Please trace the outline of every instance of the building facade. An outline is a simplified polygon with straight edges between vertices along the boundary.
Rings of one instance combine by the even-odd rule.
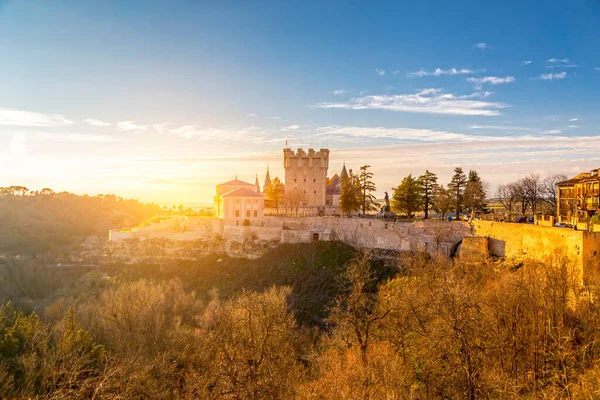
[[[304,150],[299,148],[296,152],[289,148],[284,148],[284,155],[285,183],[285,193],[292,193],[297,190],[303,197],[302,205],[305,207],[321,207],[326,205],[327,187],[327,172],[329,165],[329,149],[321,149],[317,151],[313,149]]]
[[[265,197],[260,193],[260,188],[257,182],[253,184],[239,180],[237,178],[233,180],[216,186],[216,194],[214,197],[214,213],[218,218],[222,218],[225,224],[243,225],[246,220],[250,221],[264,218],[264,201]]]
[[[593,171],[581,173],[570,179],[557,184],[558,189],[557,208],[557,215],[564,217],[588,217],[597,213],[600,208],[600,176],[599,169],[591,170]]]

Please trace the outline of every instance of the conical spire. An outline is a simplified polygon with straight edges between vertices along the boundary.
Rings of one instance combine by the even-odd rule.
[[[340,176],[340,178],[344,178],[348,177],[348,174],[346,169],[345,162],[344,162],[342,170]]]
[[[255,181],[256,191],[258,193],[260,193],[260,187],[258,179],[258,174],[256,173]]]
[[[266,174],[263,188],[263,192],[266,192],[268,188],[269,188],[271,184],[271,180],[270,175],[269,168],[267,165],[267,170]]]

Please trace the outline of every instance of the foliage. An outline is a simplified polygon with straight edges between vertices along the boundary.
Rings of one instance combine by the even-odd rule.
[[[454,174],[449,184],[448,185],[448,189],[453,193],[454,199],[455,209],[456,215],[456,219],[458,219],[462,209],[464,192],[465,187],[467,183],[467,178],[463,171],[461,167],[456,167],[454,170]]]
[[[360,191],[360,206],[362,210],[362,214],[365,215],[367,211],[372,211],[377,210],[377,203],[376,198],[373,193],[375,192],[376,188],[375,183],[372,181],[373,177],[373,173],[368,171],[371,166],[366,164],[360,167],[359,179]]]
[[[341,178],[341,189],[339,204],[340,211],[345,214],[349,215],[359,210],[361,205],[361,191],[360,178],[350,170],[348,176]]]
[[[265,206],[269,207],[273,207],[276,209],[276,213],[279,214],[279,207],[283,204],[284,198],[284,186],[278,177],[274,177],[266,191],[266,195]]]
[[[470,169],[468,180],[465,187],[463,199],[466,209],[471,211],[473,216],[477,211],[482,211],[486,208],[487,186],[480,178],[476,171]]]
[[[436,212],[437,213],[442,215],[442,219],[451,209],[454,201],[453,193],[449,189],[445,189],[443,186],[437,185],[434,189],[434,200],[433,207]]]
[[[421,186],[418,180],[412,177],[412,174],[410,174],[404,178],[399,186],[393,188],[393,193],[391,201],[391,207],[394,212],[404,214],[411,218],[415,212],[419,210],[422,203],[422,191]]]
[[[424,210],[424,217],[426,220],[429,216],[429,209],[433,206],[435,199],[435,189],[437,185],[437,175],[426,170],[425,174],[421,175],[418,179],[421,190],[422,205]]]

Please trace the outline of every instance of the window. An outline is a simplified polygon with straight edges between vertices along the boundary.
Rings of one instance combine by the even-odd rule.
[[[314,193],[316,196],[317,193],[315,189]]]
[[[316,183],[316,179],[313,179],[313,183]]]
[[[258,217],[258,212],[256,209],[254,212],[254,217]]]
[[[240,210],[236,210],[235,213],[236,213],[236,217],[239,217],[240,215]]]
[[[304,182],[306,182],[306,178],[304,178]]]
[[[246,212],[246,216],[249,217],[250,217],[250,210],[247,210]]]
[[[294,182],[297,182],[297,180],[298,179],[294,178]]]

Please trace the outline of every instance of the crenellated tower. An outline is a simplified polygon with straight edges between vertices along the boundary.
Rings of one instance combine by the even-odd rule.
[[[284,155],[285,183],[285,191],[288,193],[296,189],[303,191],[305,196],[306,206],[322,206],[326,205],[326,196],[327,174],[329,163],[329,149],[320,149],[316,151],[313,149],[304,150],[299,148],[296,152],[289,148],[284,148]]]

